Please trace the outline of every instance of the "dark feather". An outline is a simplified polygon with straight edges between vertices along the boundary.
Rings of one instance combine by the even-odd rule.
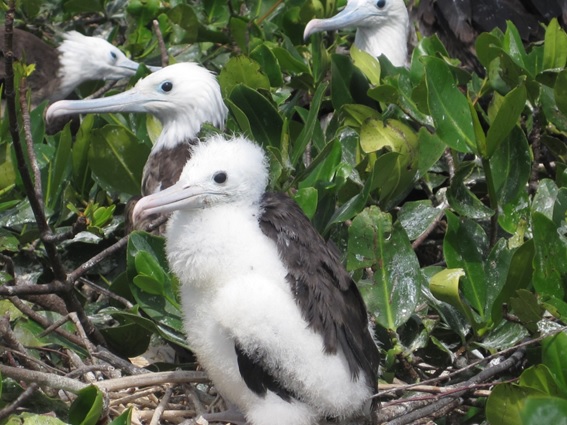
[[[290,402],[293,396],[290,391],[283,387],[279,381],[263,366],[263,362],[259,355],[252,353],[247,353],[241,349],[238,343],[235,343],[235,349],[240,373],[248,388],[258,395],[264,397],[268,390],[273,392],[286,401]]]
[[[354,380],[362,372],[370,387],[376,388],[376,376],[379,363],[379,353],[375,343],[368,329],[368,317],[364,302],[354,282],[342,265],[339,254],[334,246],[327,244],[311,224],[298,205],[285,194],[275,193],[266,193],[262,200],[262,214],[259,221],[263,233],[276,242],[281,258],[289,272],[287,279],[304,318],[312,329],[323,336],[325,351],[331,355],[342,349],[348,362],[351,374]]]
[[[447,49],[451,56],[459,58],[464,66],[483,75],[484,69],[476,59],[475,43],[477,36],[482,32],[487,32],[497,28],[505,31],[507,21],[512,21],[517,28],[522,39],[526,43],[543,39],[544,31],[539,22],[547,23],[554,17],[558,18],[560,23],[565,27],[567,15],[567,0],[422,0],[414,13],[414,17],[417,21],[420,32],[426,36],[437,34]]]

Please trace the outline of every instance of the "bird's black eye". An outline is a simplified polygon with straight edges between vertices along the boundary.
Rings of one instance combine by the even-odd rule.
[[[378,8],[382,9],[386,4],[386,0],[377,0],[376,5]]]
[[[117,59],[117,54],[114,52],[110,52],[110,56],[111,54],[112,59]]]
[[[173,84],[171,82],[167,81],[162,83],[161,88],[164,92],[168,92],[172,90],[173,86]]]
[[[213,179],[216,183],[220,184],[225,183],[227,179],[227,175],[226,172],[222,171],[221,171],[214,174]]]

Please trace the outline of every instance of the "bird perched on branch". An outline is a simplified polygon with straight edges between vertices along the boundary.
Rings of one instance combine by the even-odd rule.
[[[356,32],[354,44],[360,49],[376,57],[383,55],[387,57],[394,66],[404,66],[407,62],[408,51],[409,23],[408,12],[403,0],[348,0],[347,4],[343,10],[333,17],[326,19],[312,19],[305,28],[304,33],[305,40],[314,33],[323,31],[343,29],[349,27],[356,27]]]
[[[210,72],[196,63],[185,62],[171,65],[153,73],[142,79],[131,89],[122,93],[98,99],[59,101],[50,106],[46,112],[46,121],[66,115],[82,113],[126,112],[148,113],[156,117],[162,124],[162,131],[152,149],[143,171],[142,184],[142,195],[148,195],[169,187],[177,181],[191,153],[189,146],[198,142],[198,134],[203,124],[208,122],[222,129],[228,112],[222,98],[220,87],[215,76]]]
[[[44,100],[51,102],[66,98],[74,89],[84,82],[94,80],[116,80],[132,76],[136,73],[139,64],[127,58],[122,51],[102,38],[85,36],[75,31],[68,32],[63,35],[64,40],[57,48],[53,48],[34,35],[22,30],[14,29],[13,42],[13,49],[15,58],[28,64],[35,64],[35,69],[28,79],[32,94],[32,105],[36,106]],[[0,30],[1,50],[4,55],[4,26]],[[5,79],[3,66],[0,71],[0,80]],[[154,71],[160,67],[147,67]]]
[[[221,394],[241,410],[251,425],[312,425],[325,418],[343,419],[357,417],[369,419],[376,405],[370,397],[376,393],[379,353],[370,331],[366,308],[356,285],[341,264],[338,252],[324,241],[295,202],[284,194],[265,192],[268,181],[268,163],[262,148],[242,137],[227,140],[218,134],[192,147],[193,153],[178,182],[169,188],[141,199],[135,207],[134,217],[140,219],[149,214],[174,212],[169,221],[166,235],[168,262],[181,283],[180,293],[188,342]]]

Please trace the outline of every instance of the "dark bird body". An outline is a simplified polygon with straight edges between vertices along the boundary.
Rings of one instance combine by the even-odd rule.
[[[379,354],[370,330],[365,305],[355,284],[341,264],[338,252],[324,241],[295,202],[283,194],[264,192],[268,179],[267,160],[262,150],[244,137],[228,140],[216,136],[195,146],[178,183],[165,190],[141,199],[136,206],[134,215],[138,218],[157,213],[172,213],[166,234],[169,265],[181,282],[180,292],[188,342],[222,395],[241,410],[251,425],[313,425],[326,418],[371,422],[376,405],[371,397],[376,391]]]

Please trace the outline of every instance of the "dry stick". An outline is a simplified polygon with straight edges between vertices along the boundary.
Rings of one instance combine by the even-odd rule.
[[[455,399],[467,393],[474,385],[486,380],[516,365],[521,361],[525,354],[525,349],[522,348],[513,353],[509,358],[494,366],[487,368],[472,378],[466,381],[458,386],[459,390],[447,396],[443,396],[436,402],[429,404],[423,408],[419,408],[411,412],[393,420],[389,421],[389,425],[403,425],[412,423],[416,420],[434,415],[446,406],[456,402],[461,405],[460,401]]]
[[[112,379],[98,382],[95,385],[103,390],[114,391],[135,387],[151,386],[167,384],[177,384],[190,382],[203,383],[208,383],[210,381],[205,372],[193,371],[171,371],[169,372],[158,372]]]
[[[25,391],[20,394],[16,400],[1,410],[0,411],[0,421],[16,412],[16,411],[22,404],[26,402],[27,399],[31,397],[38,388],[38,386],[36,383],[32,383]]]
[[[46,237],[46,239],[55,244],[57,244],[63,241],[72,239],[79,233],[86,230],[88,225],[88,219],[84,216],[80,215],[72,225],[71,229],[60,233],[50,235],[49,237]]]
[[[150,425],[159,425],[162,415],[165,410],[165,408],[169,402],[170,399],[172,394],[172,389],[169,385],[165,392],[165,393],[156,409],[155,408],[154,413],[150,422]]]
[[[14,306],[20,310],[24,315],[38,323],[43,327],[49,329],[54,325],[48,319],[41,315],[36,312],[26,304],[16,297],[11,297],[10,300]],[[58,326],[54,331],[71,342],[83,348],[86,348],[83,340],[75,335],[63,330]]]
[[[96,357],[108,363],[114,367],[130,375],[139,375],[149,373],[151,373],[151,371],[147,369],[136,366],[126,360],[119,357],[112,353],[102,346],[97,346],[97,350],[92,354]]]
[[[46,386],[51,388],[64,390],[75,394],[88,385],[77,380],[57,375],[52,373],[48,373],[13,367],[0,364],[0,373],[15,380],[31,383],[36,383],[42,386]]]
[[[110,81],[106,82],[104,86],[90,95],[84,98],[87,99],[91,99],[98,98],[105,94],[106,93],[115,86],[118,82],[118,80],[108,80]]]
[[[169,65],[169,60],[167,52],[167,49],[164,40],[163,35],[159,26],[159,22],[157,20],[153,20],[153,28],[155,32],[160,50],[162,67],[165,67]]]
[[[29,163],[32,169],[34,178],[34,192],[42,211],[44,210],[42,184],[41,179],[41,175],[34,148],[31,131],[31,125],[27,101],[27,88],[26,79],[22,78],[20,82],[20,109],[22,112],[22,117],[26,146],[29,159]]]
[[[14,87],[14,76],[13,65],[14,57],[12,48],[13,44],[13,25],[15,13],[15,0],[10,0],[8,9],[5,16],[5,47],[4,51],[5,65],[5,76],[4,83],[9,122],[10,132],[17,161],[17,166],[39,230],[41,240],[42,240],[56,280],[64,283],[66,279],[66,273],[55,244],[48,241],[52,234],[44,213],[42,201],[38,197],[28,169],[19,135],[16,113],[16,105]],[[65,285],[61,294],[68,310],[77,312],[88,334],[99,343],[104,343],[104,339],[86,315],[81,304],[72,292],[73,285]],[[24,110],[21,112],[25,115],[28,111]]]
[[[96,291],[102,294],[119,302],[129,309],[133,307],[133,305],[130,301],[125,298],[120,296],[105,288],[81,276],[78,281],[87,285]]]
[[[19,342],[16,336],[13,332],[10,325],[8,316],[2,316],[0,319],[0,334],[6,345],[15,352],[23,354],[24,355],[18,357],[23,365],[27,368],[35,370],[42,370],[43,368],[34,362],[29,360],[30,357],[28,353],[26,348]]]
[[[445,213],[445,206],[442,207],[433,221],[428,227],[412,244],[412,249],[417,249],[428,237],[438,225],[444,217]]]
[[[35,295],[48,294],[59,293],[65,290],[65,286],[59,281],[55,281],[49,284],[26,285],[16,286],[0,286],[0,296],[10,297],[11,296],[18,296]]]

